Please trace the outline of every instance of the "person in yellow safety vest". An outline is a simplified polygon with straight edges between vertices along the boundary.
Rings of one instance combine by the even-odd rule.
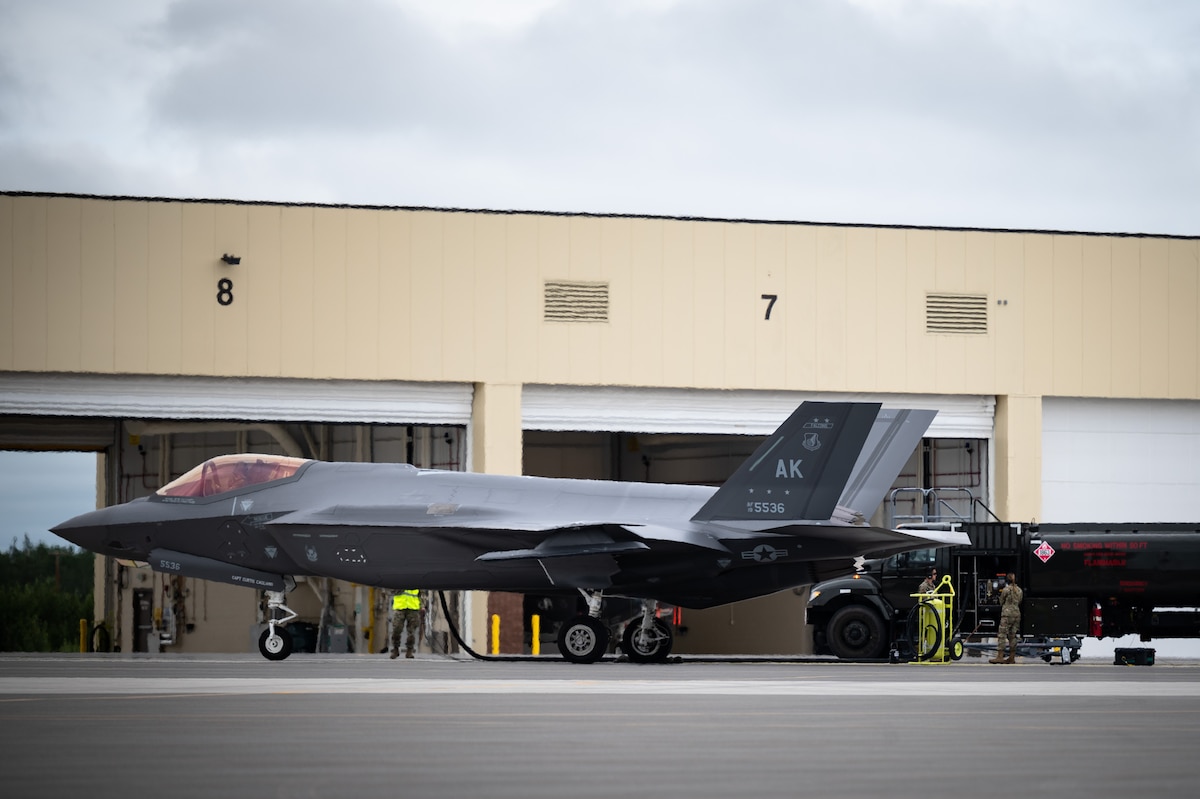
[[[403,631],[407,630],[406,658],[413,658],[415,645],[419,629],[419,618],[420,604],[419,591],[415,589],[405,589],[393,595],[392,646],[389,656],[393,659],[398,658],[400,644]]]

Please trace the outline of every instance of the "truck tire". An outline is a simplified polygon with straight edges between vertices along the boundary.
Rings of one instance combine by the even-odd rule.
[[[874,659],[881,658],[886,654],[888,642],[886,638],[884,620],[871,608],[858,605],[849,605],[835,612],[829,623],[827,634],[829,646],[835,656],[844,659]]]

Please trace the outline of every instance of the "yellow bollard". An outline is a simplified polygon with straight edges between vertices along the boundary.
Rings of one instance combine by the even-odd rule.
[[[79,619],[79,632],[80,636],[79,641],[79,653],[87,653],[87,633],[88,623],[86,619]]]
[[[531,646],[531,653],[534,657],[540,655],[540,616],[535,614],[531,618],[531,633],[532,637]]]
[[[492,644],[491,655],[498,655],[500,651],[500,616],[496,614],[492,616]]]

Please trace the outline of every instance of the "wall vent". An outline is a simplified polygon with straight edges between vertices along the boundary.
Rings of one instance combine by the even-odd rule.
[[[608,322],[609,287],[607,282],[562,281],[548,281],[544,285],[544,320],[556,322]]]
[[[988,304],[987,295],[976,295],[929,293],[926,298],[926,329],[928,333],[987,334]]]

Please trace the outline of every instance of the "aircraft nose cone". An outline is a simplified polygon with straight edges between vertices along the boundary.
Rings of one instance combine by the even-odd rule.
[[[83,548],[94,552],[112,549],[113,538],[110,526],[112,513],[110,507],[82,514],[52,527],[51,532]]]

